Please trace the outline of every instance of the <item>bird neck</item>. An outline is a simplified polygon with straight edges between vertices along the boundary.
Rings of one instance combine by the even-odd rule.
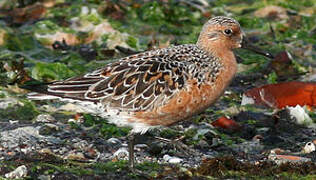
[[[216,43],[218,42],[213,42],[210,44],[206,44],[206,43],[202,41],[198,41],[196,45],[201,49],[209,54],[214,57],[218,58],[218,59],[222,65],[222,69],[221,73],[223,77],[222,81],[223,81],[224,84],[228,84],[232,79],[236,73],[237,71],[237,64],[235,56],[231,48],[226,48],[229,47],[224,45],[226,44]]]

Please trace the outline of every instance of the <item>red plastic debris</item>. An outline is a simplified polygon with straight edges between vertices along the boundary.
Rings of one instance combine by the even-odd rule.
[[[221,117],[215,121],[211,123],[214,127],[220,127],[226,129],[235,130],[240,128],[240,125],[235,121],[224,116]]]
[[[266,85],[248,90],[244,95],[253,100],[255,104],[281,109],[287,106],[294,106],[298,105],[302,106],[306,105],[311,106],[316,106],[316,83],[308,82],[302,82],[295,81],[291,82],[287,82],[276,84],[272,84]]]
[[[281,160],[284,159],[282,160],[295,161],[300,161],[304,158],[303,157],[288,155],[276,155],[276,158]]]

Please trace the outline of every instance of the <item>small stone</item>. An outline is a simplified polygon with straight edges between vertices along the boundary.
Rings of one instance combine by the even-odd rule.
[[[48,114],[41,114],[37,116],[35,120],[37,122],[42,122],[47,123],[52,122],[56,122],[56,119],[52,116]]]
[[[115,138],[109,138],[107,141],[107,143],[114,144],[121,144],[122,143],[119,139]]]
[[[13,171],[5,174],[6,179],[7,178],[14,179],[26,177],[27,175],[27,167],[24,165],[22,165],[18,167]]]
[[[163,148],[163,147],[162,143],[161,143],[154,142],[150,144],[149,147],[148,152],[152,155],[156,156],[158,155],[162,152]]]
[[[264,148],[264,147],[260,142],[260,141],[255,140],[253,141],[246,141],[242,143],[238,144],[236,144],[233,148],[235,151],[240,152],[251,154],[257,154],[261,153],[261,152]]]
[[[87,141],[83,140],[80,141],[73,144],[73,147],[77,149],[84,149],[88,148],[89,145]]]
[[[117,157],[119,159],[123,159],[127,157],[128,157],[129,153],[127,149],[128,148],[123,147],[119,149],[113,154],[113,157]]]
[[[1,99],[0,104],[0,109],[5,109],[11,106],[18,104],[18,101],[16,99],[10,98],[3,98],[5,99]]]
[[[85,158],[83,153],[79,152],[75,153],[76,152],[72,152],[68,154],[65,158],[65,159],[76,160],[86,160],[86,158]]]
[[[37,152],[44,154],[53,154],[53,152],[48,148],[44,148],[42,149],[41,149]]]
[[[305,153],[310,153],[314,151],[315,151],[316,147],[315,149],[315,144],[313,142],[310,142],[306,143],[306,144],[303,149],[302,152]]]
[[[254,16],[263,18],[267,18],[281,20],[290,18],[288,16],[285,8],[279,6],[269,5],[271,6],[266,6],[254,12]]]
[[[33,151],[31,147],[28,147],[27,144],[25,148],[22,148],[19,150],[25,154],[29,153]]]
[[[177,164],[182,162],[183,160],[183,159],[176,157],[170,156],[166,154],[166,155],[163,156],[164,161],[165,161],[172,164]]]
[[[40,180],[51,180],[52,179],[51,176],[47,175],[41,175],[37,178]]]
[[[310,117],[306,111],[307,110],[305,106],[303,107],[299,105],[294,106],[296,107],[287,107],[288,110],[291,117],[293,117],[297,120],[296,121],[297,124],[306,125],[308,126],[313,124],[313,120]]]
[[[39,133],[41,135],[51,135],[55,134],[59,131],[59,127],[57,125],[48,123],[46,124],[41,127],[40,126]]]
[[[205,140],[200,140],[197,145],[199,147],[202,149],[206,149],[204,150],[209,149],[210,146],[209,145]]]
[[[179,170],[180,172],[185,174],[190,177],[194,176],[193,175],[191,171],[184,167],[180,167]]]
[[[19,120],[9,120],[10,125],[11,124],[15,124],[19,123]]]
[[[135,149],[144,149],[148,148],[148,145],[146,144],[137,144],[133,147],[135,147]]]
[[[69,150],[65,147],[60,147],[62,148],[58,149],[57,153],[60,154],[64,154],[68,152]]]
[[[0,142],[3,147],[5,147],[9,149],[14,148],[18,146],[22,143],[27,142],[28,146],[37,142],[39,137],[38,130],[39,129],[31,126],[25,126],[27,127],[22,127],[11,130],[1,132],[0,135]]]
[[[97,157],[98,153],[99,154],[96,150],[97,149],[92,148],[88,148],[84,154],[85,156],[86,157],[90,159],[95,159],[93,158]]]

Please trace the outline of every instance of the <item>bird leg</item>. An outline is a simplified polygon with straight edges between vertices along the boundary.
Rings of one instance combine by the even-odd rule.
[[[128,142],[129,159],[129,167],[133,172],[135,164],[134,148],[134,134],[132,133],[127,136]]]
[[[172,140],[156,136],[155,135],[155,139],[156,139],[162,142],[171,144],[175,147],[174,148],[178,149],[184,154],[188,156],[189,155],[193,154],[194,152],[193,150],[189,148],[186,144],[182,143],[181,140],[186,136],[182,136],[178,138]]]

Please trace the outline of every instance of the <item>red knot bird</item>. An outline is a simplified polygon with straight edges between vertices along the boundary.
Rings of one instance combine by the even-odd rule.
[[[243,37],[239,23],[232,18],[219,16],[210,19],[203,27],[196,44],[188,44],[148,51],[120,59],[113,63],[108,64],[104,67],[87,74],[62,81],[53,82],[44,89],[40,90],[35,93],[30,94],[30,98],[39,100],[48,99],[58,99],[66,101],[70,101],[84,106],[87,110],[107,119],[118,126],[128,126],[132,128],[131,134],[136,133],[142,134],[152,128],[163,126],[169,126],[181,121],[185,120],[197,114],[202,112],[217,100],[223,93],[225,89],[230,83],[237,71],[237,63],[233,51],[233,49],[242,47]],[[134,158],[133,135],[129,135],[129,164],[133,169],[134,163]]]

